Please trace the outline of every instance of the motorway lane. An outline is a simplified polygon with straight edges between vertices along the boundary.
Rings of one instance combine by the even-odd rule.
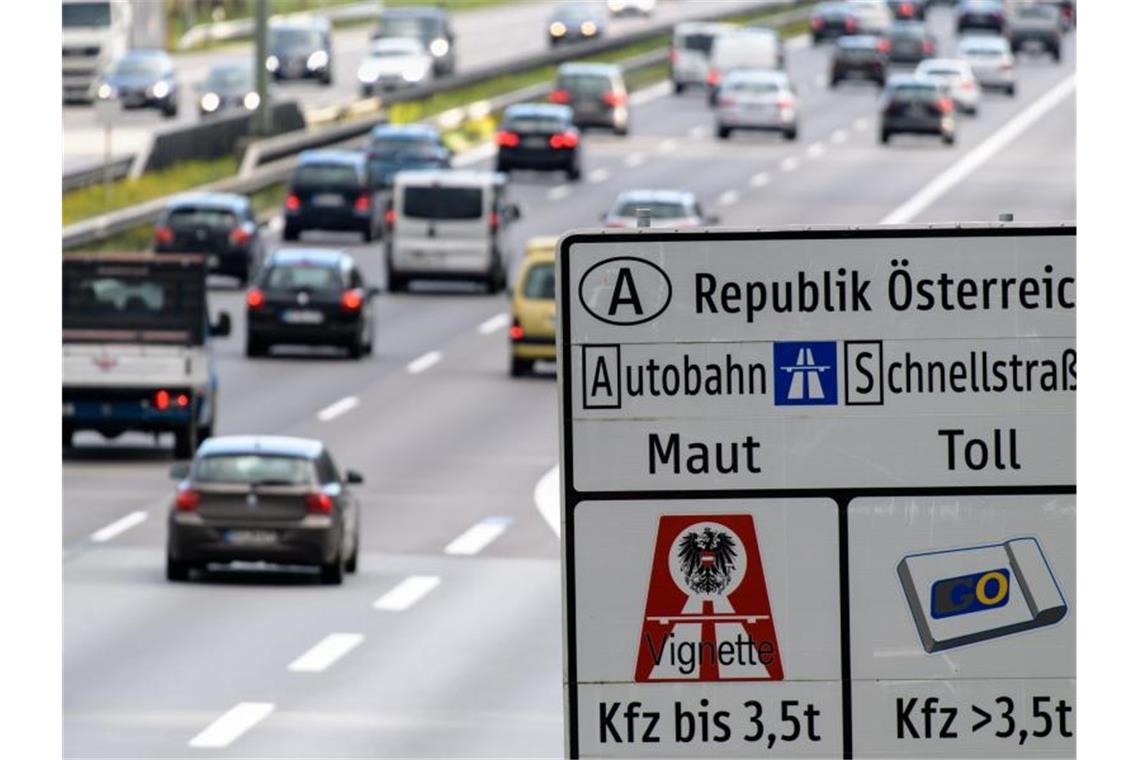
[[[246,362],[240,336],[220,342],[224,399],[220,432],[268,430],[325,437],[343,466],[359,466],[368,481],[360,491],[367,504],[361,574],[339,589],[322,588],[299,576],[251,572],[216,575],[211,583],[173,586],[161,580],[162,511],[170,490],[162,475],[167,462],[140,448],[105,474],[93,448],[65,464],[65,524],[78,526],[87,512],[109,511],[120,498],[122,511],[86,525],[92,529],[133,509],[150,508],[150,519],[104,545],[75,547],[65,568],[65,737],[68,755],[127,756],[202,754],[185,743],[212,720],[241,701],[272,701],[277,709],[224,752],[240,756],[557,755],[561,752],[558,542],[532,507],[532,486],[557,459],[555,387],[546,379],[508,380],[504,333],[479,334],[477,324],[505,310],[505,298],[431,293],[383,297],[377,357],[361,363],[287,357]],[[839,104],[820,98],[824,113],[805,113],[804,138],[789,146],[777,141],[698,141],[692,159],[688,131],[710,119],[700,99],[662,97],[639,108],[638,119],[684,147],[662,154],[651,139],[645,163],[628,167],[628,142],[598,134],[587,137],[587,173],[607,168],[609,177],[577,186],[560,201],[547,198],[560,179],[518,176],[513,191],[525,208],[515,239],[590,224],[621,187],[686,184],[708,200],[734,188],[740,199],[720,210],[728,224],[878,221],[970,148],[943,149],[934,142],[880,149],[871,132],[852,126],[875,97]],[[993,205],[1024,187],[1012,168],[1073,151],[1070,98],[979,173],[987,189],[972,202],[973,177],[927,210],[939,218],[990,218]],[[331,632],[362,632],[365,642],[324,674],[289,674],[287,663]],[[1023,92],[1007,112],[987,101],[969,141],[992,132],[1070,69],[1023,72]],[[491,515],[512,519],[506,533],[475,558],[447,557],[442,549],[467,528]],[[409,575],[439,576],[441,585],[403,613],[372,610],[369,604]],[[1073,188],[1052,182],[1041,201],[1071,219]],[[349,393],[360,399],[357,408],[327,423],[316,420],[316,411]],[[846,121],[853,136],[814,160],[806,152]],[[440,350],[441,362],[416,376],[405,371],[407,359]],[[380,275],[376,246],[352,245],[374,279]],[[819,65],[824,51],[796,52],[792,66]],[[747,180],[760,168],[771,172],[770,184],[752,189]],[[799,168],[785,173],[778,166],[788,155],[802,158]],[[217,300],[234,309],[241,297],[230,291]]]

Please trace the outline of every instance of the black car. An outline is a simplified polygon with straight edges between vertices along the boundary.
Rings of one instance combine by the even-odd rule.
[[[173,118],[178,114],[179,90],[173,62],[168,54],[161,50],[138,49],[128,52],[118,59],[104,77],[96,92],[100,99],[117,99],[124,108],[154,108],[160,110],[166,118]]]
[[[198,99],[198,108],[200,116],[204,118],[230,111],[247,113],[256,110],[260,102],[251,66],[247,61],[227,61],[215,65],[210,69],[206,81],[199,86],[201,93]]]
[[[958,34],[963,34],[969,32],[987,32],[999,34],[1004,33],[1006,20],[1004,7],[1001,0],[960,0],[956,9],[956,29]]]
[[[847,5],[841,2],[824,2],[814,7],[810,20],[810,24],[813,44],[818,44],[823,41],[855,33],[858,29],[858,20]]]
[[[264,257],[264,241],[251,202],[246,196],[227,193],[194,193],[177,196],[170,201],[157,222],[154,231],[154,250],[159,253],[200,253],[206,256],[209,271],[236,277],[242,285],[247,284],[256,273]]]
[[[940,136],[945,145],[953,145],[956,137],[956,125],[954,117],[954,105],[951,99],[943,95],[936,83],[910,75],[896,75],[889,80],[880,101],[880,143],[887,144],[893,135],[906,133],[935,135]]]
[[[886,0],[894,18],[900,20],[925,20],[926,16],[926,0]]]
[[[201,444],[190,463],[175,465],[169,473],[179,482],[169,513],[165,571],[169,581],[187,581],[194,570],[206,570],[207,565],[244,561],[317,566],[324,584],[341,584],[345,573],[356,573],[359,555],[361,506],[348,486],[363,483],[363,478],[352,470],[339,471],[324,443],[311,439],[269,436],[226,436],[210,438]]]
[[[388,191],[392,188],[394,176],[399,171],[422,169],[449,168],[451,164],[451,151],[444,145],[439,131],[436,127],[426,124],[412,124],[396,125],[386,124],[375,127],[372,131],[366,153],[370,168],[373,189]]]
[[[879,38],[869,35],[851,35],[839,38],[832,56],[830,70],[830,85],[833,89],[841,82],[850,79],[863,79],[875,82],[880,87],[884,86],[889,66],[889,61]]]
[[[564,171],[570,180],[578,180],[581,174],[580,134],[573,122],[573,111],[567,106],[548,104],[517,104],[507,108],[495,137],[498,153],[495,166],[497,171],[508,172],[513,169],[532,169],[550,171]]]
[[[366,153],[343,150],[302,151],[298,164],[290,180],[284,207],[285,212],[284,239],[289,241],[298,240],[304,230],[359,231],[366,243],[382,231],[383,211],[370,176],[370,168]]]
[[[601,38],[605,30],[605,20],[598,8],[588,3],[567,3],[557,7],[548,22],[548,39],[551,47],[570,42],[578,42]]]
[[[1039,4],[1028,6],[1017,6],[1007,20],[1007,34],[1012,52],[1016,54],[1024,50],[1040,49],[1046,51],[1058,63],[1062,58],[1062,39],[1063,29],[1060,9],[1051,5]]]
[[[346,348],[351,358],[372,353],[374,332],[371,305],[377,289],[366,286],[352,256],[343,251],[327,249],[283,249],[274,252],[246,294],[247,316],[246,354],[251,357],[264,355],[275,344],[306,345],[331,345]]]
[[[433,59],[433,75],[438,76],[454,73],[456,66],[455,35],[449,14],[445,9],[436,7],[388,8],[381,13],[378,25],[371,35],[371,40],[386,37],[414,38],[420,40]]]
[[[266,67],[277,81],[296,79],[316,79],[323,85],[331,85],[333,78],[333,54],[331,28],[328,20],[317,18],[277,22],[269,27],[269,55],[266,60]]]
[[[885,41],[884,50],[891,64],[913,64],[936,56],[937,46],[936,38],[930,33],[922,22],[894,22],[884,33],[881,40]]]

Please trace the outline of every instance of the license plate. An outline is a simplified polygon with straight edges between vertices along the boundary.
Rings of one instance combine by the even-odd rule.
[[[532,137],[524,139],[522,145],[527,148],[544,148],[547,144],[547,139],[540,137]]]
[[[208,267],[212,268],[216,268],[220,265],[220,260],[219,256],[215,255],[211,255],[207,257]]]
[[[323,207],[338,207],[344,204],[343,196],[336,194],[319,194],[314,196],[312,202],[314,206]]]
[[[227,530],[224,534],[225,541],[230,544],[245,545],[254,545],[263,546],[277,543],[278,537],[276,532],[271,530]]]
[[[318,324],[323,322],[325,316],[322,312],[314,310],[284,310],[281,315],[282,321],[291,324]]]

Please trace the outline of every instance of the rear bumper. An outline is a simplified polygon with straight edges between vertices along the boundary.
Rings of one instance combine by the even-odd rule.
[[[863,78],[881,82],[885,80],[886,72],[886,66],[880,62],[861,65],[837,65],[832,67],[831,76],[835,80],[846,79]]]
[[[522,169],[557,170],[569,169],[574,165],[577,154],[576,150],[538,150],[500,149],[497,159],[497,166],[504,169],[518,168]]]
[[[360,231],[373,229],[373,221],[370,215],[359,214],[350,210],[338,211],[319,211],[307,209],[295,212],[287,212],[285,217],[286,225],[292,229],[301,230],[313,229],[335,231]]]
[[[511,353],[513,357],[523,359],[534,359],[555,361],[557,356],[555,338],[528,337],[518,341],[511,341]]]
[[[774,114],[753,111],[742,109],[718,108],[716,112],[716,120],[718,125],[737,129],[780,130],[790,129],[796,126],[796,116],[794,112],[786,118],[778,111]]]
[[[174,397],[181,393],[189,395],[189,403],[184,407],[173,406],[165,410],[159,410],[152,404],[152,396],[157,389],[96,389],[64,387],[62,395],[62,423],[64,428],[71,431],[92,430],[105,435],[116,435],[125,431],[154,432],[171,432],[185,429],[202,405],[202,399],[189,389],[172,387],[166,389]]]
[[[307,525],[313,518],[300,522],[279,523],[270,521],[247,523],[207,521],[197,514],[186,515],[175,513],[168,520],[168,552],[173,560],[201,564],[212,562],[261,561],[285,564],[326,564],[334,561],[342,542],[340,524],[326,517],[322,518],[320,523]],[[272,531],[276,536],[274,543],[253,545],[235,544],[227,539],[228,530]]]
[[[165,253],[196,253],[206,256],[208,271],[224,273],[229,272],[246,272],[252,253],[247,249],[236,249],[226,248],[219,250],[206,247],[172,247],[155,245],[155,252],[160,254]]]
[[[881,122],[881,129],[892,133],[928,134],[935,135],[949,134],[953,132],[953,126],[945,126],[941,118],[933,118],[927,119],[903,118],[884,118]]]
[[[310,345],[338,345],[350,342],[356,338],[360,330],[359,323],[323,323],[319,325],[292,325],[278,321],[267,321],[261,324],[251,322],[247,329],[248,338],[265,343],[301,344]]]

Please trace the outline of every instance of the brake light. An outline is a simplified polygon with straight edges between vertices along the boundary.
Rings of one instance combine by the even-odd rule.
[[[570,102],[570,93],[564,89],[555,89],[549,94],[548,98],[549,102],[559,104],[565,104]]]
[[[817,15],[812,15],[810,23],[813,30],[820,30],[824,25],[823,18]]]
[[[672,46],[670,46],[669,51],[669,62],[672,64],[676,64],[678,57],[678,51]]]
[[[300,209],[301,203],[299,196],[294,193],[290,193],[285,200],[285,208],[290,211],[296,211]]]
[[[950,98],[941,98],[938,102],[938,106],[942,113],[951,113],[953,110],[953,104]]]
[[[169,227],[165,226],[160,226],[155,229],[154,235],[155,243],[163,245],[173,243],[174,235],[173,230]]]
[[[371,205],[371,199],[369,195],[365,193],[361,193],[357,198],[354,204],[355,211],[360,212],[369,212]]]
[[[340,301],[341,306],[343,310],[351,312],[359,310],[363,304],[364,298],[362,291],[359,289],[350,289],[343,292]]]
[[[716,86],[720,84],[721,79],[721,75],[719,71],[715,69],[710,69],[707,75],[706,80],[707,84],[711,86]]]
[[[520,138],[517,133],[506,131],[500,131],[496,133],[495,140],[496,145],[503,147],[517,147],[520,142]]]
[[[176,397],[176,403],[178,407],[182,408],[186,408],[189,404],[190,400],[188,394],[182,393]]]
[[[229,240],[232,245],[237,246],[243,246],[249,243],[252,238],[251,233],[243,227],[239,226],[234,228],[229,235]]]
[[[509,336],[512,341],[519,341],[523,339],[525,333],[517,318],[516,318],[509,330]]]
[[[329,495],[323,492],[311,492],[306,495],[306,505],[308,512],[319,514],[329,514],[332,510],[332,501]]]
[[[900,5],[899,10],[901,15],[905,17],[909,17],[913,15],[914,11],[914,7],[908,2]]]
[[[200,502],[200,494],[197,490],[189,488],[179,488],[176,494],[175,504],[176,510],[181,512],[193,511],[197,508]]]
[[[967,90],[972,90],[976,87],[974,81],[970,80],[967,80],[961,83],[962,89]]]
[[[394,223],[396,218],[395,212],[393,208],[389,208],[385,211],[384,220],[386,225],[390,228],[394,227]]]
[[[264,293],[260,289],[255,287],[246,292],[246,301],[248,308],[255,310],[260,308],[264,305],[265,301]]]
[[[1008,71],[1013,69],[1013,64],[1010,62],[1005,62],[1000,65],[1000,69],[1004,71]]]
[[[877,44],[877,48],[879,52],[884,53],[889,53],[891,49],[891,42],[887,39],[880,39]]]
[[[793,101],[789,98],[779,98],[777,101],[778,108],[782,110],[789,109],[793,107]]]
[[[616,107],[625,105],[627,101],[627,96],[624,94],[611,91],[608,91],[602,95],[602,102],[611,107]]]
[[[922,49],[924,53],[929,54],[933,52],[934,48],[933,42],[929,40],[925,40],[922,45]]]
[[[160,390],[155,392],[153,399],[154,406],[160,411],[165,411],[169,408],[171,399],[168,391],[164,390]]]
[[[552,135],[549,140],[550,146],[555,149],[568,148],[574,148],[578,143],[578,135],[572,132],[566,132]]]
[[[498,211],[492,211],[489,217],[489,226],[491,231],[495,231],[499,228],[501,219]]]

